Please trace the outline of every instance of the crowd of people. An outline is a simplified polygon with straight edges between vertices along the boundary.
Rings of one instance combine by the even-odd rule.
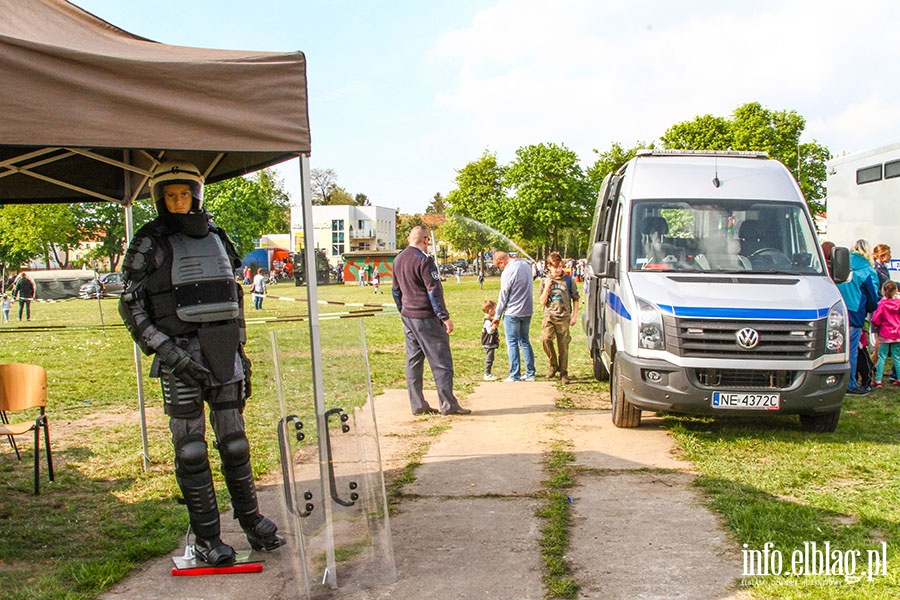
[[[900,299],[897,284],[890,280],[888,269],[891,259],[891,248],[886,244],[879,244],[872,248],[866,239],[858,239],[850,252],[850,277],[837,285],[847,307],[849,326],[850,372],[847,395],[866,395],[874,388],[881,387],[887,358],[891,357],[893,366],[889,378],[891,385],[900,385],[897,372],[900,365]],[[834,244],[827,241],[821,245],[829,265]]]

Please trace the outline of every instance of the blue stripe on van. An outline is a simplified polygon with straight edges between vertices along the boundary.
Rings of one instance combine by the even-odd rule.
[[[625,307],[620,297],[613,293],[609,293],[607,306],[626,320],[631,320],[631,316]]]
[[[830,308],[806,309],[733,308],[717,307],[699,307],[658,305],[661,310],[678,317],[736,319],[761,319],[784,320],[813,320],[826,317]]]

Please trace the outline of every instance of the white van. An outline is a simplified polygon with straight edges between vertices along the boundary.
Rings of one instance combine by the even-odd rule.
[[[642,410],[703,414],[798,414],[803,430],[829,432],[836,428],[848,379],[848,324],[844,302],[828,272],[803,195],[787,169],[764,153],[644,150],[605,180],[598,201],[591,234],[592,249],[586,276],[583,321],[597,379],[611,379],[612,417],[616,427],[638,427]],[[837,282],[847,279],[850,255],[844,247],[832,254],[832,274]]]

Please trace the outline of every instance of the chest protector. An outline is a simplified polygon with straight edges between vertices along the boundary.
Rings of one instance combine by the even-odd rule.
[[[148,307],[153,321],[160,330],[172,337],[194,333],[204,324],[208,323],[232,321],[240,317],[241,312],[229,257],[219,236],[211,234],[198,238],[177,233],[166,238],[172,252],[164,252],[163,262],[148,278],[146,285]]]
[[[235,367],[241,328],[241,307],[232,269],[232,264],[223,242],[217,234],[211,233],[202,237],[193,237],[176,232],[165,240],[171,251],[164,251],[162,264],[148,278],[145,286],[151,318],[158,329],[170,336],[197,336],[205,362],[218,382],[228,383],[237,375]]]
[[[171,274],[176,315],[180,320],[195,323],[204,323],[234,319],[240,315],[240,309],[236,296],[236,287],[230,259],[220,238],[213,234],[198,238],[177,234],[170,238],[173,253]]]

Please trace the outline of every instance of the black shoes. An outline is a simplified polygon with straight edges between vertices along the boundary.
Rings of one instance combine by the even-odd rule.
[[[252,527],[244,528],[246,536],[253,550],[259,550],[272,551],[284,545],[286,541],[284,537],[277,534],[277,528],[276,524],[265,516],[260,515],[260,517]]]
[[[234,564],[235,559],[235,551],[231,546],[224,544],[219,537],[208,539],[195,536],[194,547],[196,558],[212,566],[221,566]]]
[[[415,416],[432,415],[436,415],[440,414],[447,415],[466,415],[471,414],[471,410],[460,407],[462,406],[458,406],[445,413],[442,413],[436,409],[429,407],[425,409],[420,410],[413,413]]]

